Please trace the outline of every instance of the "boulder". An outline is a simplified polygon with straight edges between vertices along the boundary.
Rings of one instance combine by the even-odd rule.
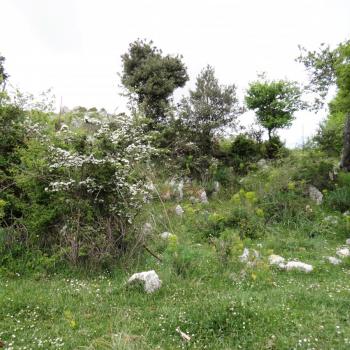
[[[153,293],[161,287],[162,282],[159,278],[157,274],[154,270],[149,270],[151,271],[147,271],[133,274],[129,279],[127,283],[130,284],[139,283],[143,284],[145,292],[149,293]]]
[[[311,185],[309,187],[309,195],[311,199],[312,200],[318,205],[322,204],[323,198],[323,194],[315,187]]]

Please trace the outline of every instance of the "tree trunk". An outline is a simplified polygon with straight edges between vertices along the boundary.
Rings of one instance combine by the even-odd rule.
[[[341,169],[342,169],[349,172],[350,170],[350,113],[347,113],[345,122],[344,133],[344,142],[342,158],[340,164]]]

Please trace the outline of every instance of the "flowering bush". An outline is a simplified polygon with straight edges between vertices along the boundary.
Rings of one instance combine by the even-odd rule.
[[[150,155],[154,150],[149,144],[147,138],[128,116],[119,115],[114,117],[112,122],[103,121],[94,131],[87,131],[66,127],[56,132],[45,130],[27,121],[26,129],[32,137],[27,146],[21,153],[21,170],[17,172],[16,180],[28,199],[23,218],[29,232],[41,247],[48,247],[55,252],[59,251],[74,264],[84,261],[99,263],[112,259],[126,250],[132,241],[132,223],[144,203],[148,201],[149,192],[144,174]]]

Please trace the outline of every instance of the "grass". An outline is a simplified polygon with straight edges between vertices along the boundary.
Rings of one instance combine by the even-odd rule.
[[[164,261],[160,263],[150,255],[138,257],[127,269],[116,269],[109,273],[95,275],[58,273],[49,275],[0,275],[0,339],[7,349],[218,349],[350,349],[350,262],[345,260],[336,267],[326,261],[325,256],[334,256],[336,250],[350,234],[349,228],[341,214],[324,207],[315,207],[297,191],[290,194],[282,183],[277,185],[282,189],[275,195],[271,191],[266,198],[279,208],[280,203],[288,203],[288,209],[262,219],[254,216],[257,208],[268,208],[269,203],[264,202],[264,194],[258,194],[258,201],[253,204],[246,201],[242,204],[246,214],[255,222],[254,227],[247,230],[243,224],[232,221],[232,193],[225,193],[207,205],[183,203],[185,213],[183,219],[174,214],[175,202],[153,203],[144,215],[144,220],[151,217],[155,229],[147,244]],[[139,288],[128,288],[125,283],[132,272],[155,269],[163,282],[162,288],[154,294],[146,294]],[[282,271],[268,265],[267,258],[272,252],[288,259],[297,259],[315,266],[312,273]],[[239,258],[244,246],[258,250],[262,258],[252,266],[240,263]],[[170,230],[177,235],[177,241],[168,243],[159,239],[159,233]],[[329,214],[339,217],[339,224],[329,224],[323,220]],[[192,339],[186,343],[176,330],[177,326]],[[303,210],[305,203],[310,203],[309,214]],[[243,230],[248,234],[241,240],[238,232]],[[215,231],[215,238],[209,234]]]

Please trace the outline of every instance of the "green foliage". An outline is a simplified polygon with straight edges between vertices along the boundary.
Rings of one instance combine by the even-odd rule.
[[[190,96],[182,99],[179,112],[182,121],[190,134],[189,139],[196,144],[201,155],[213,155],[213,138],[216,133],[226,126],[236,127],[235,123],[238,116],[241,112],[236,94],[236,88],[234,85],[226,86],[221,86],[215,76],[214,68],[207,66],[197,77],[195,90],[190,90]]]
[[[269,138],[271,138],[271,133],[276,129],[289,127],[294,119],[294,113],[303,108],[303,104],[301,100],[301,91],[296,82],[284,81],[285,80],[273,81],[262,80],[250,83],[245,100],[247,107],[255,112],[259,123],[265,128],[267,129]]]
[[[251,138],[243,134],[237,136],[231,144],[230,155],[234,167],[237,172],[242,174],[246,173],[252,163],[257,161],[263,157],[262,150],[262,145]]]
[[[341,112],[336,112],[330,114],[326,120],[322,123],[321,123],[318,131],[314,139],[321,150],[328,154],[332,156],[337,156],[341,153],[343,146],[344,131],[345,121],[345,114]]]
[[[334,161],[329,160],[325,159],[324,155],[320,152],[309,152],[306,156],[302,157],[298,160],[298,166],[293,176],[292,175],[293,180],[302,181],[310,184],[321,190],[327,189],[328,190],[333,189],[335,184],[332,180],[330,176],[334,171]]]
[[[173,57],[169,55],[163,56],[161,51],[152,45],[153,43],[140,40],[137,40],[130,44],[128,52],[122,55],[123,71],[121,78],[122,83],[128,90],[132,100],[137,102],[138,106],[142,109],[146,116],[150,118],[154,123],[164,121],[169,107],[170,98],[176,88],[184,86],[188,79],[185,66],[179,56]]]

